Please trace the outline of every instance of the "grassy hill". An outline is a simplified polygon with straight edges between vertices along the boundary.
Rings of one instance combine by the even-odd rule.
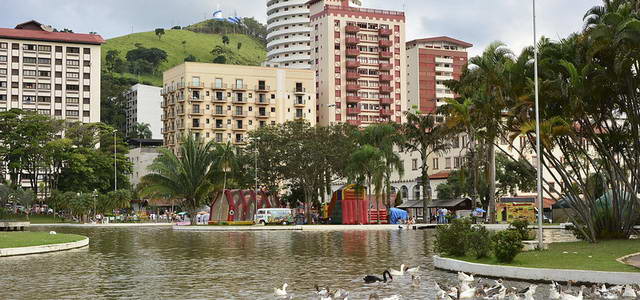
[[[216,46],[224,46],[232,56],[227,58],[227,62],[232,64],[253,65],[259,65],[264,61],[266,54],[265,46],[255,39],[243,34],[227,34],[230,40],[229,45],[223,45],[222,40],[222,35],[218,34],[212,34],[198,33],[186,30],[167,30],[160,40],[153,32],[146,32],[136,33],[110,39],[102,46],[102,61],[104,67],[104,61],[106,54],[109,50],[118,50],[124,61],[127,51],[135,49],[137,43],[146,48],[158,48],[164,50],[168,56],[167,61],[161,65],[160,70],[163,71],[179,64],[183,62],[185,57],[189,55],[193,55],[201,62],[212,62],[213,56],[210,52]],[[125,77],[137,78],[141,82],[147,82],[161,87],[162,81],[162,77],[161,73],[156,75],[145,75],[137,76],[133,74],[125,73]],[[242,42],[242,46],[238,51],[237,44]],[[187,42],[183,45],[183,41]]]

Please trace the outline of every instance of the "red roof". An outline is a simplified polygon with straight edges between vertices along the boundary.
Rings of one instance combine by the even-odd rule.
[[[0,28],[0,38],[29,40],[40,41],[60,42],[69,43],[90,44],[99,45],[105,43],[105,41],[100,35],[90,34],[85,34],[62,32],[52,32],[41,30],[18,29]]]
[[[433,42],[444,41],[459,45],[460,46],[467,48],[469,48],[473,46],[473,44],[469,43],[449,37],[445,36],[439,36],[441,37],[437,37],[418,39],[407,42],[407,44],[411,44],[429,42]]]
[[[448,171],[441,171],[441,172],[434,174],[430,175],[429,178],[430,179],[448,179],[449,175],[450,177],[450,172]]]

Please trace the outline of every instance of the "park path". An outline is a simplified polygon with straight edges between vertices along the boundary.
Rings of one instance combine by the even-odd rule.
[[[633,266],[637,268],[640,268],[640,254],[636,254],[625,259],[624,262],[629,265]]]

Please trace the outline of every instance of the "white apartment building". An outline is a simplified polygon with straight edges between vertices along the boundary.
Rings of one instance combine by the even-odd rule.
[[[132,164],[132,171],[129,177],[130,182],[133,187],[135,187],[140,183],[140,179],[144,176],[152,172],[147,168],[153,163],[154,159],[160,155],[159,149],[162,145],[162,140],[152,139],[154,140],[132,139],[129,144],[137,147],[130,149],[128,154],[126,155]]]
[[[268,0],[267,3],[267,60],[264,65],[271,67],[275,67],[301,69],[310,69],[311,42],[309,20],[309,9],[307,5],[308,0]]]
[[[161,94],[162,88],[158,87],[141,84],[135,84],[125,95],[127,100],[126,115],[126,120],[125,135],[129,136],[136,123],[144,123],[149,124],[152,132],[152,139],[162,139],[162,122],[161,117],[163,112],[162,105],[163,98]]]
[[[91,123],[100,121],[100,94],[101,46],[104,41],[101,36],[93,34],[83,34],[60,32],[53,32],[51,28],[36,21],[30,21],[18,25],[14,28],[0,28],[0,111],[16,108],[53,116],[57,118]]]

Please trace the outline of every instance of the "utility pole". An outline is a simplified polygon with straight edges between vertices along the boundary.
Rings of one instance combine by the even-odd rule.
[[[538,66],[538,52],[539,50],[537,38],[536,23],[536,0],[533,0],[533,25],[534,59],[535,102],[536,126],[536,149],[537,157],[536,155],[537,171],[537,190],[538,212],[538,237],[539,243],[538,247],[540,250],[544,249],[543,232],[543,216],[544,210],[542,190],[542,167],[541,158],[542,154],[541,150],[540,133],[540,122],[539,99],[539,89]]]
[[[114,129],[113,133],[114,139],[113,152],[114,150],[114,191],[117,191],[117,161],[116,157],[117,151],[117,141],[116,139],[117,129]]]

